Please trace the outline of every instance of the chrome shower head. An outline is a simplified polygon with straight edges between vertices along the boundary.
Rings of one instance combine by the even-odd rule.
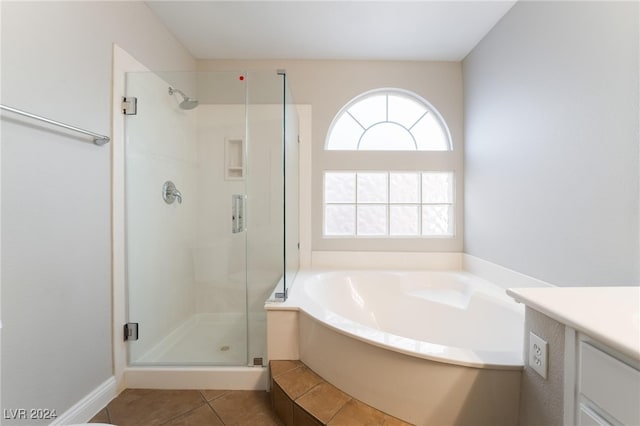
[[[192,109],[198,106],[199,102],[197,99],[191,98],[184,94],[181,90],[169,87],[168,91],[169,95],[173,95],[177,93],[182,96],[183,100],[179,104],[180,109],[188,110]]]

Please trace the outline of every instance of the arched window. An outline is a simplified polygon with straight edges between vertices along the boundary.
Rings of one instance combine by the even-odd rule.
[[[427,237],[453,237],[455,233],[454,220],[455,176],[452,170],[399,169],[393,164],[386,164],[373,169],[366,160],[372,155],[363,152],[352,157],[352,169],[323,170],[323,236],[330,238],[404,238]],[[400,89],[381,89],[362,94],[341,109],[331,124],[325,144],[326,151],[414,151],[413,156],[417,155],[415,151],[426,151],[423,155],[429,155],[428,151],[452,151],[452,145],[449,131],[442,117],[432,105],[415,94]]]
[[[337,115],[330,128],[326,143],[326,150],[372,150],[403,151],[407,150],[420,151],[451,151],[451,142],[449,132],[440,114],[425,100],[411,93],[397,89],[384,89],[366,93],[358,97],[345,106]]]

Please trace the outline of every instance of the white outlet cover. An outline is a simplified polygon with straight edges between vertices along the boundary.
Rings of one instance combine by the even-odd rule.
[[[541,377],[545,379],[547,378],[548,362],[548,343],[532,332],[530,332],[529,339],[529,350],[528,365],[535,370]]]

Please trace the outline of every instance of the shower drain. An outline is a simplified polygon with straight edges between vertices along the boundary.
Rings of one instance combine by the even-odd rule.
[[[226,345],[222,346],[218,349],[222,352],[228,351],[230,348],[230,346]]]

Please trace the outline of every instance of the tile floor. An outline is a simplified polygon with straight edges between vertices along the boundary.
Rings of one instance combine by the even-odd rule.
[[[351,397],[325,381],[300,361],[272,361],[270,365],[273,388],[271,394],[264,391],[126,389],[92,419],[90,423],[106,423],[121,426],[217,426],[232,425],[243,426],[318,426],[322,425],[337,426],[372,425],[385,426],[409,426],[411,425],[377,410]]]
[[[169,426],[218,426],[227,425],[268,426],[278,426],[282,425],[271,407],[269,395],[266,391],[185,390],[126,389],[91,420],[91,423],[108,423],[120,426],[131,426],[135,425],[146,426],[164,425]]]

